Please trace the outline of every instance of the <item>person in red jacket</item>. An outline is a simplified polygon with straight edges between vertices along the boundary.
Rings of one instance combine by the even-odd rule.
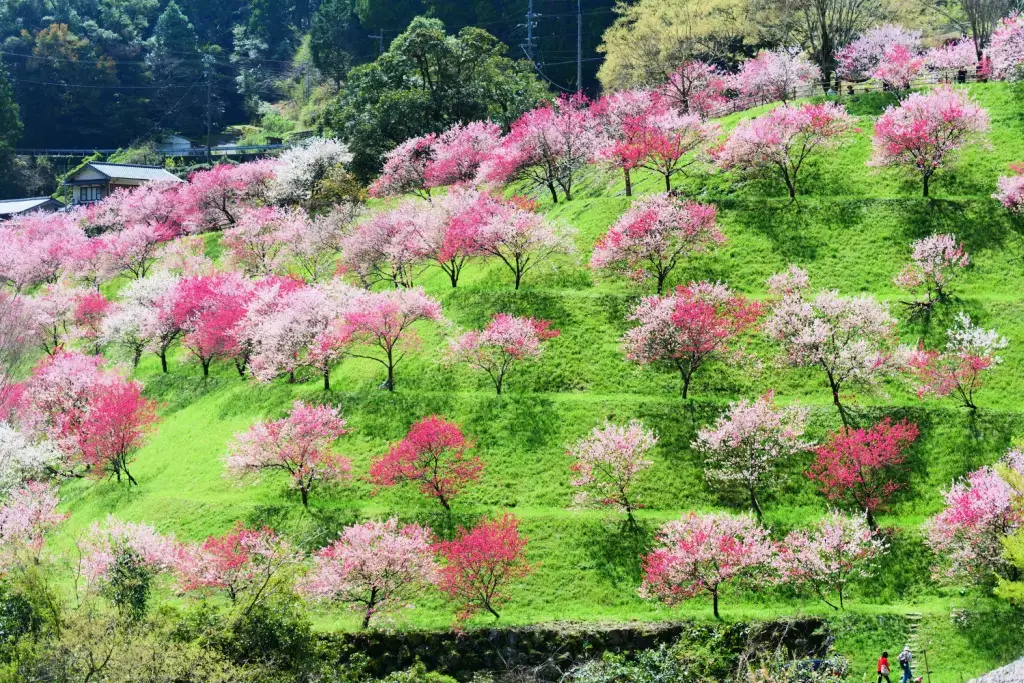
[[[877,668],[878,678],[876,683],[881,683],[883,679],[888,683],[891,683],[889,676],[890,670],[888,659],[888,652],[884,650],[878,661]]]

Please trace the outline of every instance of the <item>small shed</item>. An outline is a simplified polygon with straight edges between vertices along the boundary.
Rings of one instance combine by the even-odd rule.
[[[85,204],[101,200],[119,187],[133,187],[156,181],[165,182],[185,182],[161,167],[132,164],[119,164],[103,162],[89,162],[66,180],[64,185],[72,189],[72,204]]]
[[[160,152],[167,154],[183,154],[189,152],[193,146],[191,140],[179,135],[169,135],[155,144],[155,149]]]
[[[61,209],[65,206],[62,202],[51,197],[36,197],[34,198],[0,200],[0,220],[7,219],[18,215],[36,211],[50,213]]]

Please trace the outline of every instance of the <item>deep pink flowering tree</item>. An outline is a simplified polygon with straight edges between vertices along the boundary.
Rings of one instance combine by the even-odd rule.
[[[618,153],[622,156],[635,158],[637,167],[645,168],[664,177],[666,193],[672,190],[672,177],[683,174],[702,159],[701,154],[722,132],[719,123],[705,121],[695,114],[682,114],[669,109],[654,112],[643,118],[630,119],[624,124],[625,138],[623,144],[627,149]]]
[[[380,175],[370,186],[368,191],[371,197],[392,197],[413,193],[425,199],[430,199],[430,188],[427,183],[426,170],[428,165],[434,157],[434,150],[436,135],[432,133],[424,136],[411,138],[401,143],[385,156],[384,164]]]
[[[699,430],[692,447],[705,456],[705,475],[709,482],[739,487],[748,495],[752,509],[760,520],[763,515],[757,492],[777,486],[781,482],[777,468],[782,461],[810,447],[808,443],[802,440],[807,410],[796,406],[780,407],[775,404],[773,393],[769,393],[752,402],[744,399],[732,404],[713,426]]]
[[[73,322],[75,326],[77,336],[91,344],[95,352],[99,353],[99,347],[102,336],[102,326],[105,318],[111,310],[113,305],[102,293],[94,291],[83,293],[76,297],[73,312]]]
[[[799,96],[815,83],[821,83],[822,77],[820,69],[803,56],[798,48],[780,48],[761,52],[755,57],[744,62],[736,75],[731,79],[743,99],[752,105],[776,101],[784,102]]]
[[[190,176],[188,184],[184,186],[179,197],[182,204],[181,209],[187,216],[182,221],[187,231],[196,233],[222,229],[235,224],[243,207],[265,203],[275,176],[276,161],[271,160],[261,160],[234,165],[230,164],[219,164],[208,170],[197,171]]]
[[[558,254],[570,254],[574,252],[575,230],[568,226],[554,223],[532,210],[532,206],[508,203],[481,228],[479,236],[482,252],[499,258],[514,275],[514,289],[519,290],[524,275],[539,264]]]
[[[233,272],[214,275],[185,278],[178,284],[173,307],[174,323],[185,333],[181,343],[194,359],[200,363],[204,377],[208,377],[211,363],[217,358],[235,358],[238,371],[241,376],[246,368],[241,362],[237,331],[245,315],[253,290],[253,283]]]
[[[791,198],[796,198],[799,174],[806,160],[823,151],[833,149],[843,142],[844,137],[853,130],[854,120],[842,105],[831,103],[784,104],[754,119],[741,121],[729,135],[724,144],[712,150],[712,155],[720,168],[757,176],[766,174],[782,176]]]
[[[999,200],[1002,205],[1013,213],[1019,215],[1024,214],[1024,163],[1010,165],[1013,175],[1001,176],[998,180],[998,190],[992,197]]]
[[[902,486],[897,477],[897,470],[906,460],[905,450],[916,440],[919,433],[917,426],[904,420],[894,424],[887,418],[873,427],[856,429],[845,427],[830,435],[828,441],[815,449],[816,457],[806,474],[812,480],[818,483],[819,489],[830,501],[845,502],[864,512],[868,523],[872,528],[876,527],[875,514]]]
[[[489,121],[475,121],[464,125],[458,123],[437,137],[432,148],[433,153],[423,172],[425,185],[429,187],[446,186],[469,182],[475,179],[480,167],[501,141],[502,133],[500,126]]]
[[[28,482],[22,487],[10,492],[0,508],[0,562],[7,571],[14,564],[25,564],[38,561],[47,534],[61,526],[69,515],[57,511],[59,500],[56,485],[39,482]]]
[[[499,620],[499,609],[511,599],[510,589],[512,585],[529,575],[534,569],[528,562],[525,553],[528,540],[519,534],[517,518],[508,513],[501,516],[483,520],[470,531],[460,527],[454,540],[437,543],[436,549],[443,563],[439,571],[438,587],[457,605],[457,622],[461,623],[476,613],[485,610]]]
[[[138,483],[129,470],[135,454],[147,441],[159,420],[156,411],[156,403],[142,395],[142,387],[138,382],[121,380],[99,388],[98,392],[90,398],[88,407],[77,428],[78,457],[86,466],[90,475],[97,477],[113,476],[120,482],[123,474],[131,486]]]
[[[80,543],[82,575],[90,585],[107,585],[120,559],[127,553],[131,553],[138,566],[152,576],[172,571],[176,563],[178,546],[173,536],[160,535],[151,525],[144,523],[124,522],[109,514],[104,523],[94,522]]]
[[[412,425],[404,439],[391,447],[388,452],[373,461],[370,468],[370,479],[378,486],[390,487],[407,482],[418,482],[421,493],[437,500],[446,511],[450,511],[453,498],[457,497],[467,486],[479,480],[485,465],[477,456],[468,454],[474,445],[462,432],[458,425],[437,416],[430,416]]]
[[[339,329],[340,337],[343,343],[351,343],[356,346],[349,354],[354,357],[369,359],[379,363],[385,367],[387,375],[383,386],[393,392],[395,388],[395,369],[408,351],[419,347],[419,338],[412,326],[422,321],[438,322],[443,320],[440,303],[426,295],[421,288],[371,293],[356,297],[343,313]]]
[[[593,429],[589,435],[572,445],[568,450],[568,455],[574,459],[569,469],[575,475],[570,482],[578,491],[574,498],[574,505],[581,507],[594,505],[612,508],[626,513],[628,522],[634,523],[633,512],[641,507],[635,488],[640,474],[654,463],[648,459],[648,453],[657,443],[658,439],[654,432],[645,428],[641,422],[634,420],[627,425],[621,426],[606,421],[604,425]]]
[[[413,287],[415,279],[425,266],[423,262],[428,252],[427,235],[431,232],[430,225],[440,218],[437,212],[417,200],[405,200],[395,207],[378,213],[358,225],[341,240],[342,264],[347,270],[355,273],[367,289],[380,282],[406,288]]]
[[[1006,80],[1020,79],[1022,75],[1020,71],[1024,61],[1024,14],[1015,12],[1000,20],[992,33],[990,43],[986,51],[986,56],[990,60],[992,76],[997,79]]]
[[[637,201],[596,243],[590,262],[591,268],[622,274],[637,280],[655,279],[657,294],[661,294],[668,277],[681,261],[695,254],[706,252],[725,242],[725,236],[716,228],[716,207],[681,199],[669,194],[659,194],[645,197]]]
[[[342,530],[339,538],[313,555],[313,567],[298,585],[299,592],[307,598],[346,605],[362,615],[362,628],[368,628],[372,618],[389,615],[410,604],[411,599],[424,587],[435,582],[437,570],[431,544],[431,533],[427,528],[414,524],[400,526],[396,517],[383,521],[370,521],[349,526]]]
[[[882,61],[885,50],[897,45],[904,47],[911,53],[919,53],[921,46],[921,32],[917,30],[908,30],[894,24],[884,24],[872,28],[866,31],[859,37],[836,53],[837,67],[837,75],[844,80],[859,81],[868,79]]]
[[[844,598],[851,582],[857,578],[870,579],[875,569],[873,561],[887,550],[884,541],[875,537],[863,516],[847,516],[833,509],[811,529],[800,529],[790,532],[779,547],[779,567],[784,581],[812,592],[826,604],[837,610],[844,608]]]
[[[946,286],[959,275],[970,264],[970,258],[961,244],[957,243],[955,234],[934,234],[913,243],[912,263],[908,264],[894,280],[896,285],[913,293],[924,291],[927,300],[921,305],[928,307],[935,301],[944,299],[946,295]]]
[[[602,130],[602,143],[597,152],[597,160],[614,168],[621,168],[623,172],[626,196],[632,196],[632,171],[640,164],[639,151],[636,146],[631,144],[631,137],[627,132],[627,128],[631,128],[648,116],[658,101],[657,95],[647,90],[637,89],[607,93],[591,105],[591,110]]]
[[[988,113],[975,102],[966,91],[942,85],[928,93],[913,93],[898,106],[890,106],[876,122],[873,137],[874,153],[868,165],[879,167],[903,167],[918,174],[923,183],[923,196],[929,196],[929,183],[935,172],[949,163],[960,149],[979,140],[980,136],[989,130]]]
[[[658,91],[661,96],[682,114],[696,114],[702,118],[721,115],[729,100],[725,94],[729,86],[728,75],[719,70],[717,66],[698,60],[688,60],[672,73]]]
[[[805,271],[791,267],[790,273],[773,277],[769,282],[770,288],[782,297],[774,305],[765,325],[766,333],[781,344],[785,363],[794,367],[820,368],[826,375],[834,403],[845,421],[846,415],[841,399],[841,392],[848,386],[872,387],[882,379],[903,370],[909,350],[899,345],[896,333],[896,320],[889,312],[888,307],[868,295],[841,297],[837,291],[823,291],[813,298],[807,296],[808,279]]]
[[[423,255],[431,264],[441,268],[448,277],[453,288],[457,287],[464,266],[472,259],[486,255],[482,238],[484,227],[502,213],[504,202],[497,196],[475,190],[454,187],[430,209],[434,215],[421,217],[423,242],[422,247]]]
[[[623,336],[623,347],[628,359],[643,365],[655,364],[672,368],[679,372],[682,380],[682,398],[686,399],[691,381],[696,372],[709,362],[726,358],[740,335],[754,326],[761,311],[760,305],[732,292],[725,285],[702,282],[678,287],[674,293],[663,297],[650,297],[641,301],[628,318],[637,324]]]
[[[719,619],[719,598],[722,587],[730,582],[755,581],[760,585],[770,584],[776,553],[767,530],[750,517],[735,517],[719,514],[700,515],[690,513],[679,520],[669,522],[662,527],[656,538],[657,548],[643,558],[644,579],[639,591],[642,597],[659,600],[669,605],[675,605],[705,593],[712,595],[714,617]]]
[[[944,351],[926,350],[923,346],[911,354],[908,365],[917,383],[916,391],[919,397],[952,397],[964,407],[973,410],[977,409],[974,400],[975,392],[982,386],[981,375],[1003,363],[998,352],[1008,346],[1008,341],[994,330],[986,330],[974,324],[966,313],[958,312],[953,328],[947,331],[948,342]]]
[[[548,321],[538,320],[499,313],[494,315],[484,330],[468,332],[450,342],[446,360],[453,363],[460,362],[487,373],[494,384],[498,395],[502,393],[505,378],[515,364],[539,358],[543,351],[544,342],[558,336],[560,331],[551,329]]]
[[[901,44],[893,44],[883,51],[882,58],[871,76],[882,82],[885,87],[898,93],[902,93],[909,90],[914,80],[918,77],[925,67],[926,63],[925,57],[918,54]]]
[[[247,432],[236,434],[234,441],[230,444],[226,464],[229,473],[239,477],[260,473],[267,470],[282,470],[290,477],[290,485],[299,491],[303,506],[308,508],[309,493],[324,484],[340,484],[350,477],[351,462],[348,458],[332,451],[331,447],[339,438],[350,432],[338,409],[328,406],[314,406],[295,400],[288,416],[275,420],[255,423]]]
[[[979,581],[989,580],[994,576],[1007,577],[1012,567],[1004,555],[1003,540],[1019,528],[1024,520],[1013,488],[994,467],[983,467],[956,481],[944,494],[945,508],[926,524],[926,542],[936,555],[935,576],[948,580],[967,577]],[[1017,475],[1024,475],[1024,454],[1016,450],[1010,450],[1001,464]]]
[[[979,63],[977,49],[973,40],[969,38],[962,38],[930,49],[925,54],[925,62],[929,70],[939,73],[940,77],[950,82],[960,73],[970,73],[975,71]]]

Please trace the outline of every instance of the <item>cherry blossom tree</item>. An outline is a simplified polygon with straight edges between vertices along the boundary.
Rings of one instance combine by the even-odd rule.
[[[163,226],[140,223],[133,223],[119,230],[107,232],[95,238],[100,244],[101,258],[106,261],[104,268],[108,273],[117,274],[126,273],[137,279],[145,277],[153,266],[162,245],[173,236]]]
[[[345,268],[356,273],[365,287],[369,288],[380,282],[389,283],[396,287],[413,288],[415,278],[422,268],[422,263],[428,251],[426,236],[430,231],[430,223],[439,219],[438,212],[427,209],[422,202],[407,199],[391,209],[377,213],[358,225],[348,234],[341,239],[342,263]]]
[[[485,182],[504,183],[516,180],[522,180],[549,190],[554,203],[558,203],[558,189],[562,191],[566,201],[572,201],[572,189],[580,171],[594,161],[602,144],[600,128],[589,109],[587,99],[581,96],[563,97],[555,102],[545,104],[525,114],[511,126],[510,132],[481,166],[478,180]]]
[[[502,132],[500,126],[489,121],[475,121],[464,125],[459,122],[437,137],[432,148],[432,155],[423,171],[425,184],[429,187],[445,186],[468,182],[475,179],[480,167],[501,141]]]
[[[85,290],[70,286],[64,280],[54,284],[46,284],[38,295],[25,299],[30,311],[35,335],[43,351],[52,356],[65,348],[66,344],[78,336],[74,323],[74,316],[79,298],[88,292]]]
[[[268,191],[269,197],[274,203],[287,205],[292,204],[307,206],[320,185],[334,169],[350,162],[352,157],[346,144],[336,139],[313,137],[285,150],[277,159],[274,176]]]
[[[774,404],[774,394],[770,392],[755,401],[742,400],[731,404],[728,410],[718,418],[714,426],[699,430],[692,447],[705,455],[705,474],[709,482],[740,486],[748,494],[752,509],[760,520],[764,516],[758,497],[758,491],[778,485],[780,478],[776,468],[784,459],[809,448],[809,444],[801,440],[808,410],[797,406],[781,407]]]
[[[612,92],[604,95],[591,106],[591,112],[602,129],[603,143],[597,152],[597,159],[613,167],[622,169],[624,178],[626,196],[632,196],[632,170],[636,168],[641,160],[637,146],[630,144],[630,137],[627,133],[627,126],[632,127],[637,120],[642,120],[649,115],[659,99],[652,91],[638,89],[634,90]]]
[[[247,615],[270,594],[284,583],[288,569],[298,564],[302,559],[301,554],[268,527],[248,528],[239,520],[230,532],[220,536],[210,536],[200,544],[179,547],[175,565],[175,572],[179,586],[183,591],[220,592],[227,596],[233,604],[243,606],[242,613]]]
[[[732,79],[742,98],[753,104],[760,104],[776,101],[784,102],[798,96],[811,85],[823,81],[820,69],[803,56],[799,48],[781,48],[759,52],[757,56],[744,62],[739,71]]]
[[[976,103],[965,90],[957,90],[947,86],[940,86],[928,93],[913,93],[897,107],[891,105],[876,122],[873,137],[874,154],[868,164],[877,167],[906,167],[918,173],[923,183],[923,196],[929,196],[929,182],[936,171],[949,163],[961,148],[978,140],[989,128],[988,113]]]
[[[1024,14],[1016,12],[1001,19],[993,31],[986,53],[987,58],[991,61],[991,73],[994,78],[1004,80],[1018,80],[1022,78],[1021,67],[1024,62]]]
[[[204,378],[208,377],[211,364],[217,358],[236,358],[236,366],[240,375],[244,374],[245,367],[239,360],[240,347],[238,341],[237,330],[246,313],[248,302],[252,296],[253,284],[236,273],[231,272],[214,275],[185,278],[177,285],[173,310],[174,322],[184,333],[183,346],[201,365]]]
[[[962,38],[930,49],[925,54],[925,63],[929,69],[940,74],[942,78],[950,82],[959,74],[975,71],[979,63],[977,50],[973,41],[969,38]]]
[[[0,422],[0,497],[30,481],[41,481],[60,469],[64,457],[57,446],[44,437],[33,439],[17,428],[6,422]]]
[[[390,448],[388,453],[375,459],[370,466],[370,476],[375,485],[389,487],[408,482],[418,482],[421,493],[438,501],[446,512],[450,512],[452,500],[456,497],[469,485],[479,480],[485,465],[477,456],[471,456],[467,453],[474,445],[465,437],[458,425],[435,415],[423,419],[411,426],[405,438]]]
[[[1024,518],[1016,501],[1015,490],[994,467],[983,467],[954,482],[943,494],[946,507],[926,524],[926,542],[936,555],[937,562],[933,570],[937,577],[947,580],[967,577],[979,581],[989,580],[994,576],[1008,577],[1011,567],[1004,554],[1003,540],[1019,529]],[[1024,475],[1024,454],[1017,450],[1010,450],[1000,464],[1017,475]]]
[[[290,220],[291,231],[277,231],[277,237],[284,241],[287,259],[298,267],[305,280],[311,282],[320,282],[329,277],[334,272],[337,260],[341,253],[344,238],[352,229],[353,221],[360,214],[344,207],[336,207],[325,215],[317,216],[309,220]]]
[[[786,364],[796,367],[820,368],[825,374],[832,392],[833,401],[845,422],[846,413],[841,400],[841,393],[845,387],[852,385],[871,387],[880,380],[903,369],[910,350],[898,345],[895,319],[890,314],[887,306],[866,295],[843,297],[836,291],[822,291],[813,299],[806,296],[808,281],[806,271],[791,268],[790,274],[781,277],[775,276],[768,282],[774,293],[783,295],[773,308],[765,326],[767,334],[781,343]]]
[[[498,258],[513,272],[516,291],[520,288],[525,273],[557,254],[570,254],[574,252],[573,239],[576,233],[570,226],[556,225],[528,208],[524,208],[510,203],[481,228],[480,237],[482,251]]]
[[[223,243],[230,253],[233,263],[249,276],[259,277],[283,272],[289,241],[296,236],[302,234],[308,226],[309,219],[301,209],[283,209],[276,207],[245,208],[241,211],[235,224],[224,232]]]
[[[273,160],[261,160],[236,165],[228,164],[217,164],[212,169],[193,172],[181,193],[181,210],[186,217],[182,221],[187,231],[196,233],[222,229],[235,224],[243,207],[261,204],[266,202],[275,177],[277,162]]]
[[[13,564],[25,565],[38,562],[47,534],[61,526],[69,515],[58,512],[57,507],[60,502],[55,485],[38,482],[29,482],[22,487],[10,492],[0,507],[0,563],[8,572]]]
[[[791,198],[796,198],[799,174],[806,160],[823,151],[833,149],[842,143],[844,136],[853,130],[854,120],[842,105],[831,103],[783,104],[754,119],[741,121],[729,135],[725,143],[710,152],[720,168],[726,170],[734,170],[751,175],[778,174],[784,181]]]
[[[1019,215],[1024,214],[1024,163],[1010,165],[1014,175],[1002,176],[998,179],[998,191],[992,196],[1013,213]]]
[[[72,264],[73,258],[88,241],[83,230],[77,223],[77,213],[41,213],[37,212],[18,217],[0,224],[0,243],[5,247],[0,252],[0,284],[8,284],[17,292],[45,283],[56,283],[61,274]]]
[[[142,386],[137,382],[123,380],[101,388],[97,395],[91,397],[89,407],[78,427],[77,437],[79,456],[92,475],[98,477],[108,473],[120,482],[123,473],[130,485],[138,484],[129,470],[134,454],[144,445],[159,419],[156,413],[156,403],[142,396]]]
[[[525,552],[528,540],[519,534],[517,518],[506,512],[502,516],[483,520],[470,531],[460,527],[454,540],[437,543],[436,550],[444,562],[439,571],[438,587],[458,606],[457,621],[461,623],[477,612],[486,610],[499,619],[499,609],[511,599],[510,586],[528,576],[534,569],[527,561]]]
[[[104,319],[110,312],[112,308],[111,302],[99,292],[85,292],[76,297],[72,317],[77,336],[92,344],[94,352],[99,352],[99,346],[102,335],[102,327]]]
[[[15,392],[15,387],[33,358],[31,351],[36,342],[33,333],[33,313],[32,308],[26,297],[0,290],[0,419],[2,419]]]
[[[809,589],[826,604],[837,610],[844,608],[844,597],[850,583],[857,578],[871,578],[874,568],[873,561],[887,550],[884,541],[875,537],[863,516],[847,516],[833,509],[810,530],[799,529],[790,532],[779,548],[779,565],[784,580],[800,588]]]
[[[762,584],[771,582],[770,573],[775,561],[775,551],[767,530],[750,517],[735,517],[719,514],[700,515],[690,513],[679,520],[669,522],[662,527],[656,538],[657,548],[643,558],[644,579],[639,590],[641,597],[659,600],[672,606],[707,592],[712,596],[714,617],[720,619],[719,602],[721,587],[731,582],[755,580]]]
[[[965,251],[962,244],[958,244],[954,234],[934,234],[913,243],[912,263],[908,264],[894,280],[898,286],[911,292],[925,291],[927,299],[922,305],[928,308],[934,301],[944,299],[946,295],[945,286],[958,276],[970,263],[970,257]]]
[[[326,406],[312,406],[296,400],[288,416],[277,420],[255,423],[247,432],[236,434],[226,460],[228,472],[239,477],[268,470],[281,470],[289,475],[291,486],[299,491],[303,506],[308,508],[309,492],[323,484],[342,483],[350,477],[351,460],[331,450],[331,446],[342,436],[350,432],[337,408]]]
[[[875,72],[882,60],[885,51],[896,45],[902,46],[910,53],[915,54],[919,52],[921,47],[921,32],[917,30],[912,31],[893,24],[884,24],[872,28],[866,31],[858,38],[838,51],[836,55],[837,65],[837,75],[844,80],[857,81],[865,80]]]
[[[625,124],[625,144],[632,149],[632,155],[637,161],[636,165],[661,175],[664,179],[666,193],[672,190],[671,178],[683,174],[702,159],[700,153],[721,135],[721,128],[718,123],[705,121],[695,114],[682,115],[671,109],[659,112],[653,112],[645,118],[628,120]]]
[[[157,272],[145,278],[131,282],[121,293],[119,304],[128,317],[134,316],[138,324],[137,333],[134,326],[123,319],[116,329],[108,330],[112,334],[116,331],[126,336],[116,336],[117,342],[132,348],[137,336],[146,341],[146,349],[159,356],[163,373],[168,373],[167,354],[183,332],[176,313],[180,296],[182,295],[181,278],[168,272]]]
[[[977,409],[974,400],[974,395],[981,385],[981,374],[1001,364],[1003,359],[997,353],[1008,346],[1008,341],[994,330],[986,330],[973,324],[968,314],[961,312],[956,315],[955,326],[947,331],[948,342],[944,351],[929,351],[921,347],[910,356],[909,367],[917,382],[917,393],[919,397],[934,396],[938,397],[953,396],[964,407],[973,411]]]
[[[119,563],[127,554],[137,566],[151,576],[172,572],[176,564],[178,545],[173,536],[160,535],[151,525],[145,523],[123,522],[109,513],[104,523],[94,522],[80,543],[82,575],[89,584],[100,587],[108,585]]]
[[[680,199],[670,194],[649,195],[637,201],[596,243],[590,262],[591,268],[624,274],[637,280],[652,278],[656,281],[656,291],[660,296],[667,278],[681,261],[697,253],[704,253],[725,242],[725,237],[716,226],[716,207]]]
[[[375,361],[384,366],[388,373],[384,385],[390,392],[395,390],[395,368],[404,358],[408,350],[416,348],[420,341],[412,326],[421,321],[443,321],[440,303],[426,295],[421,288],[370,293],[356,297],[343,313],[339,331],[341,341],[357,346],[349,355]]]
[[[392,197],[412,193],[426,199],[430,199],[430,188],[427,184],[426,175],[427,166],[434,157],[436,135],[431,133],[424,136],[411,138],[400,144],[385,156],[384,163],[380,176],[369,186],[369,194],[373,197]]]
[[[724,108],[728,101],[725,93],[729,86],[728,76],[714,65],[698,60],[687,60],[669,76],[658,92],[682,114],[696,114],[704,119],[724,113]]]
[[[657,364],[677,369],[682,380],[682,398],[686,400],[691,380],[695,373],[708,362],[725,358],[730,354],[732,346],[739,336],[754,326],[761,311],[760,305],[730,291],[725,285],[702,282],[678,287],[674,293],[663,297],[650,297],[641,301],[627,319],[638,323],[623,338],[623,346],[628,359],[641,364]]]
[[[904,45],[894,43],[883,51],[882,58],[871,76],[882,82],[885,87],[898,93],[902,93],[909,90],[913,82],[925,68],[926,59]]]
[[[596,504],[625,512],[629,523],[635,525],[633,511],[641,507],[634,489],[639,475],[654,463],[645,457],[657,443],[658,439],[654,432],[645,428],[640,421],[633,420],[626,427],[607,422],[601,427],[595,427],[588,436],[582,439],[569,448],[568,455],[574,459],[569,469],[576,475],[569,483],[579,490],[574,499],[574,504],[581,507]]]
[[[453,288],[457,287],[462,270],[471,259],[485,255],[482,239],[483,227],[502,213],[504,203],[499,197],[475,190],[454,187],[431,208],[433,215],[423,216],[420,224],[423,238],[423,254],[425,258],[442,269],[448,277]]]
[[[905,451],[916,439],[919,433],[917,426],[904,420],[894,424],[887,418],[873,427],[856,429],[845,427],[830,435],[828,441],[815,449],[816,457],[806,475],[818,484],[820,490],[830,501],[844,501],[863,511],[871,528],[876,528],[875,514],[901,486],[897,479],[897,468],[906,461]]]
[[[486,372],[494,384],[498,395],[502,393],[505,378],[514,365],[522,361],[535,360],[541,356],[544,342],[559,336],[559,331],[549,329],[550,322],[529,318],[517,317],[502,313],[494,315],[483,331],[470,331],[451,341],[446,360],[451,363],[460,362],[466,363],[472,368]]]
[[[346,604],[362,615],[362,628],[368,628],[372,618],[390,614],[407,605],[416,592],[435,581],[437,570],[430,541],[431,533],[427,528],[414,524],[399,526],[397,518],[393,517],[385,521],[369,521],[344,528],[339,538],[314,554],[312,569],[298,585],[299,592],[310,599]]]

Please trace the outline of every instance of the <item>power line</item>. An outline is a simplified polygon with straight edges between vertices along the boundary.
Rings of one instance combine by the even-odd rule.
[[[11,78],[10,81],[17,83],[25,83],[37,85],[44,85],[57,86],[65,88],[95,89],[114,90],[159,90],[183,88],[188,88],[193,87],[183,84],[152,86],[110,85],[100,85],[78,84],[62,82],[58,82]]]

